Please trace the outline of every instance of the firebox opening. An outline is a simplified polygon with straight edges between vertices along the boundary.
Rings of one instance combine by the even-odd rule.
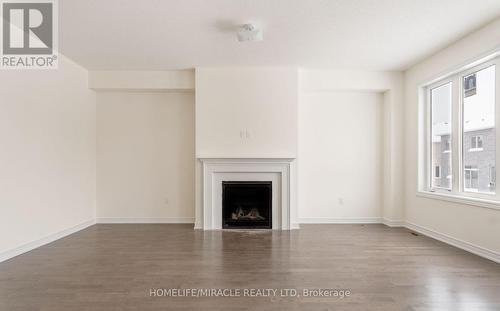
[[[272,181],[222,181],[222,227],[225,229],[272,229]]]

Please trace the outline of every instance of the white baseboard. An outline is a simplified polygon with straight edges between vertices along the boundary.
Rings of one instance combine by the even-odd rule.
[[[101,224],[161,224],[159,223],[166,224],[194,224],[194,217],[173,217],[151,218],[146,217],[138,218],[126,218],[104,217],[100,217],[96,219],[96,223]]]
[[[382,218],[378,217],[369,217],[347,218],[341,217],[337,218],[319,217],[304,217],[298,219],[298,224],[373,224],[382,223]]]
[[[382,221],[383,224],[389,227],[405,227],[405,222],[401,220],[393,220],[385,218],[383,218]]]
[[[7,251],[0,253],[0,262],[2,262],[9,259],[27,252],[39,247],[57,240],[84,229],[95,224],[95,220],[93,219],[88,221],[87,221],[70,228],[49,235],[40,239],[38,239]]]
[[[412,223],[406,222],[405,227],[411,230],[422,234],[453,246],[464,250],[479,256],[486,258],[495,262],[500,263],[500,253],[473,244],[450,236]]]

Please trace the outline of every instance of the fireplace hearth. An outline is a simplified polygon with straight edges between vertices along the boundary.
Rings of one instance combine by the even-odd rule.
[[[272,229],[272,181],[222,181],[222,229]]]

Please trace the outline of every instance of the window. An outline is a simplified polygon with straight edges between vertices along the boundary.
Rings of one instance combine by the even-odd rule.
[[[441,176],[441,167],[439,166],[435,166],[434,177],[435,178],[440,178]]]
[[[478,170],[477,166],[465,166],[464,171],[464,188],[468,191],[478,191]]]
[[[444,148],[443,153],[447,153],[451,152],[451,143],[450,138],[444,138]]]
[[[450,82],[431,89],[430,91],[431,111],[431,156],[432,166],[435,167],[439,166],[442,171],[442,174],[450,178],[439,179],[433,178],[430,185],[434,188],[438,188],[451,189],[452,180],[451,167],[452,155],[450,147],[451,142],[452,94],[452,83]]]
[[[490,166],[489,169],[489,185],[491,189],[491,186],[494,190],[495,189],[496,179],[496,171],[495,166]]]
[[[469,151],[473,151],[473,150],[477,151],[482,150],[483,143],[482,136],[472,136],[471,139],[471,146],[469,150]]]
[[[472,178],[476,177],[472,187],[467,187],[467,180],[464,181],[464,191],[469,191],[485,193],[494,193],[495,189],[491,185],[489,179],[489,168],[495,165],[495,139],[496,135],[495,130],[495,65],[490,65],[479,70],[475,70],[462,78],[464,83],[462,100],[463,112],[463,123],[462,127],[463,147],[463,154],[462,159],[464,167],[464,174],[466,178],[468,173],[467,167],[472,167],[476,169],[475,173],[471,173]],[[467,84],[472,79],[473,76],[473,93]],[[487,140],[489,145],[484,144]]]
[[[426,145],[421,154],[426,154],[426,158],[421,158],[420,165],[424,165],[419,175],[422,181],[419,185],[421,190],[450,193],[454,195],[476,198],[494,199],[500,202],[500,194],[496,194],[496,162],[500,155],[497,151],[497,131],[495,113],[500,110],[500,95],[496,94],[496,90],[500,90],[500,79],[499,75],[500,57],[497,56],[481,64],[450,75],[423,88],[426,95],[426,109],[427,113],[424,121],[427,134],[425,138]]]

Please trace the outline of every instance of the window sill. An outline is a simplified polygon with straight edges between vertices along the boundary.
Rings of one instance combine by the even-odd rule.
[[[423,191],[418,191],[416,195],[419,197],[421,197],[440,200],[469,205],[487,208],[491,209],[500,210],[500,201],[491,200],[487,199],[464,196],[453,194],[448,194],[439,192]]]
[[[468,152],[478,152],[483,151],[483,148],[472,148],[468,149]]]

